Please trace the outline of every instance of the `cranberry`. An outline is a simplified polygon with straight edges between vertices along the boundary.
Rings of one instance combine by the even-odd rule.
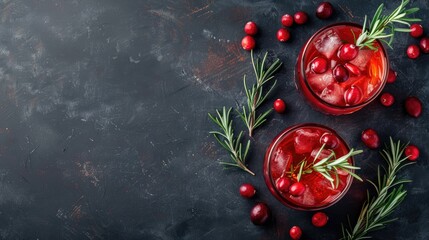
[[[328,216],[323,212],[316,212],[312,217],[312,224],[317,227],[322,227],[326,225],[328,221]]]
[[[348,80],[349,78],[349,73],[347,69],[342,65],[337,65],[333,70],[333,75],[335,79],[339,82],[344,82]]]
[[[289,186],[290,188],[291,183],[290,179],[286,177],[282,177],[278,179],[277,178],[276,184],[276,188],[281,192],[288,192],[289,190]]]
[[[320,143],[325,144],[328,148],[335,149],[338,145],[338,138],[334,135],[331,133],[326,133],[322,135],[320,139]]]
[[[292,184],[289,188],[289,193],[293,196],[297,197],[302,195],[305,192],[306,188],[304,184],[300,182],[296,182]]]
[[[284,28],[282,28],[277,31],[277,35],[276,35],[278,40],[281,42],[285,42],[289,40],[290,36],[290,34],[288,30]]]
[[[362,97],[362,92],[360,88],[356,86],[351,86],[351,87],[347,89],[344,93],[344,97],[346,104],[350,105],[351,106],[357,105],[361,101]]]
[[[253,37],[248,35],[246,36],[242,39],[241,44],[243,49],[249,51],[255,48],[256,43]]]
[[[321,19],[328,19],[333,13],[334,9],[331,3],[327,2],[324,2],[320,3],[316,10],[316,16]]]
[[[379,137],[377,133],[374,129],[369,128],[369,129],[364,130],[361,135],[361,139],[366,146],[371,149],[375,149],[379,147],[380,143]]]
[[[244,32],[248,35],[256,35],[257,31],[258,33],[258,28],[256,24],[257,23],[255,23],[251,21],[250,21],[246,23],[244,27]]]
[[[391,83],[395,82],[395,81],[397,77],[397,72],[391,69],[389,69],[388,77],[387,79],[387,83]]]
[[[277,99],[276,101],[275,99],[273,106],[274,110],[278,113],[284,113],[286,108],[286,106],[285,102],[281,99]]]
[[[294,14],[294,20],[298,25],[302,25],[306,23],[308,20],[308,16],[306,12],[302,11],[299,11]]]
[[[240,195],[245,198],[251,198],[256,194],[256,190],[255,190],[254,186],[248,183],[244,183],[246,184],[242,184],[239,189]]]
[[[289,15],[290,14],[286,14],[282,16],[281,21],[282,25],[286,27],[291,27],[293,24],[294,20],[293,16]]]
[[[352,74],[356,76],[359,76],[361,74],[360,70],[357,66],[350,63],[345,63],[344,65],[347,70]]]
[[[422,111],[422,103],[417,97],[411,96],[412,97],[407,97],[407,99],[405,101],[405,108],[407,113],[412,116],[416,118],[420,116]]]
[[[290,237],[294,240],[298,240],[300,239],[302,235],[302,231],[300,227],[296,226],[293,226],[289,231],[289,233]]]
[[[261,225],[265,224],[268,220],[270,216],[270,211],[268,207],[265,203],[258,203],[252,208],[250,214],[250,218],[253,224],[257,225]]]
[[[419,57],[420,53],[420,49],[417,45],[413,44],[409,46],[408,45],[407,52],[406,50],[407,56],[411,59],[415,59]]]
[[[393,105],[394,101],[394,96],[392,94],[388,93],[383,93],[380,97],[380,101],[382,105],[388,107],[392,105]]]
[[[429,37],[423,37],[420,41],[419,46],[420,44],[420,48],[423,52],[424,53],[429,53]]]
[[[312,62],[310,66],[311,70],[315,73],[320,74],[326,72],[328,68],[328,61],[323,57],[316,57]]]
[[[356,45],[348,43],[346,43],[341,46],[338,51],[338,56],[341,60],[346,61],[350,61],[354,59],[358,55],[359,49]]]
[[[417,38],[423,35],[423,29],[422,25],[415,23],[410,26],[410,35],[415,38]]]
[[[419,149],[414,145],[408,145],[405,149],[404,154],[405,152],[405,154],[408,158],[408,160],[413,161],[415,161],[419,156]]]

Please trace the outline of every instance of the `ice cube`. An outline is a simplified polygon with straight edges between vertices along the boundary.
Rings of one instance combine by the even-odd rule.
[[[329,59],[335,54],[337,50],[342,44],[342,42],[338,34],[332,29],[330,29],[321,35],[314,43],[316,49],[322,54]]]
[[[332,83],[324,89],[320,95],[320,98],[326,102],[335,105],[344,105],[344,95],[343,90],[340,85],[336,83]]]
[[[322,74],[312,74],[308,75],[307,80],[310,86],[314,92],[319,93],[324,89],[335,81],[331,71],[328,71]]]
[[[294,142],[295,152],[299,154],[308,153],[312,151],[314,146],[317,142],[320,137],[320,136],[319,132],[304,128],[296,131],[294,137]]]
[[[273,160],[270,164],[270,168],[271,174],[273,179],[276,179],[282,177],[289,169],[292,162],[292,156],[291,152],[287,151],[285,151],[282,149],[278,149]]]
[[[368,63],[372,56],[373,52],[373,50],[359,50],[358,54],[355,59],[353,59],[350,63],[356,66],[361,70],[363,71],[365,70]]]
[[[331,151],[327,149],[322,149],[322,150],[315,161],[316,163],[319,160],[321,160],[327,157],[331,154]],[[313,150],[310,155],[314,159],[319,151],[320,151],[320,148],[317,148]]]

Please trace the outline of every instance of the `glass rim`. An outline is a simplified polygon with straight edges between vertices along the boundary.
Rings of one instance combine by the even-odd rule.
[[[348,151],[350,151],[350,148],[343,138],[334,130],[324,125],[316,123],[302,123],[290,126],[280,132],[273,140],[270,144],[266,152],[264,160],[264,175],[265,181],[271,193],[281,202],[285,205],[294,209],[299,210],[311,211],[320,210],[330,207],[336,203],[346,195],[352,184],[354,179],[350,174],[348,175],[347,184],[338,196],[332,201],[324,205],[313,206],[304,206],[296,204],[292,202],[286,198],[282,197],[281,193],[275,188],[275,183],[271,175],[270,166],[274,150],[277,149],[279,143],[284,140],[284,137],[296,130],[306,127],[316,127],[324,129],[329,131],[336,136],[341,143],[345,146]],[[355,162],[353,157],[349,157],[353,166]],[[353,174],[356,171],[352,170]]]
[[[307,75],[306,77],[305,70],[304,59],[310,44],[317,35],[326,30],[333,27],[343,25],[347,26],[351,26],[359,28],[362,28],[362,25],[356,23],[350,22],[340,22],[338,23],[330,24],[320,29],[311,36],[303,47],[300,62],[300,68],[304,83],[306,87],[313,96],[323,104],[333,108],[341,110],[348,109],[362,108],[374,100],[381,93],[384,88],[386,84],[389,71],[389,61],[387,53],[385,48],[381,41],[377,40],[376,41],[381,48],[383,56],[384,56],[386,64],[386,68],[383,74],[382,82],[375,94],[368,98],[363,102],[356,105],[348,106],[340,106],[329,103],[324,100],[317,94],[314,91],[310,86],[307,80]]]

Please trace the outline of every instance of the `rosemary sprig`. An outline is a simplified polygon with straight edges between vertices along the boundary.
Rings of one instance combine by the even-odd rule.
[[[368,180],[374,187],[376,192],[375,196],[370,197],[367,191],[368,199],[364,204],[354,227],[353,228],[349,221],[349,229],[346,229],[343,224],[342,230],[343,234],[342,240],[359,240],[371,238],[368,234],[373,231],[383,228],[389,223],[396,220],[395,218],[389,218],[389,215],[396,209],[406,196],[407,192],[404,188],[404,183],[412,182],[410,180],[402,179],[398,179],[397,174],[402,168],[413,163],[414,162],[403,163],[409,157],[403,156],[405,145],[401,145],[399,140],[396,144],[390,137],[390,148],[386,147],[381,153],[382,157],[387,161],[387,169],[383,168],[386,172],[382,175],[378,166],[378,171],[377,184]]]
[[[251,174],[252,175],[256,175],[246,167],[245,162],[249,150],[250,144],[250,140],[248,140],[243,152],[241,140],[243,134],[242,130],[235,139],[232,126],[233,122],[230,118],[230,113],[232,108],[227,109],[223,106],[222,112],[216,109],[217,117],[214,116],[209,113],[209,117],[214,123],[220,127],[221,131],[210,131],[210,134],[214,134],[213,135],[220,145],[228,151],[232,160],[231,162],[219,162],[224,165],[227,166],[237,167]]]
[[[382,12],[384,4],[380,4],[373,17],[369,24],[368,29],[366,28],[367,22],[367,16],[365,15],[362,32],[356,41],[356,46],[362,48],[367,47],[370,49],[374,50],[377,48],[373,46],[373,41],[379,40],[385,43],[390,47],[393,40],[394,32],[410,32],[410,28],[398,28],[394,26],[394,23],[404,24],[405,25],[410,26],[410,22],[414,22],[421,21],[421,19],[407,17],[411,14],[417,12],[420,8],[415,8],[405,9],[405,7],[409,2],[409,0],[402,0],[401,4],[388,16],[382,15]]]
[[[250,137],[253,135],[253,131],[263,123],[266,121],[266,117],[272,110],[270,109],[261,114],[257,115],[256,111],[259,106],[263,103],[276,84],[276,80],[264,95],[263,86],[275,77],[272,75],[280,68],[282,64],[278,58],[270,65],[265,70],[265,63],[267,58],[268,52],[266,52],[261,62],[259,58],[255,60],[253,56],[253,51],[251,51],[251,58],[253,67],[256,77],[256,83],[249,88],[247,86],[246,80],[246,76],[243,77],[244,88],[246,93],[247,99],[247,109],[244,105],[241,112],[237,110],[241,118],[244,122],[248,129],[248,133]]]
[[[331,182],[332,188],[338,188],[339,180],[338,169],[346,172],[358,180],[362,181],[362,179],[356,174],[353,171],[361,168],[351,165],[348,159],[353,156],[354,156],[363,152],[362,150],[356,150],[352,149],[346,154],[338,158],[333,151],[326,157],[317,162],[316,161],[324,148],[325,144],[324,143],[315,156],[312,162],[310,162],[305,159],[300,162],[295,168],[291,169],[290,173],[292,176],[296,175],[297,181],[300,181],[302,175],[314,172],[317,172]],[[294,172],[298,169],[298,173]]]

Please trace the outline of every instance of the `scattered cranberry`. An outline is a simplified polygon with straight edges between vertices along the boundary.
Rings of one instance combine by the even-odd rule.
[[[394,101],[394,96],[392,94],[388,93],[383,93],[380,97],[380,101],[382,105],[388,107],[392,105],[393,105]]]
[[[420,49],[417,45],[413,44],[409,46],[408,45],[407,52],[406,50],[407,56],[411,59],[415,59],[419,57],[420,53]]]
[[[389,69],[388,77],[387,79],[387,83],[392,83],[396,81],[397,76],[397,72],[391,69]]]
[[[326,133],[322,135],[320,139],[320,143],[325,144],[325,146],[326,146],[331,149],[335,149],[338,145],[338,138],[334,135],[330,133]]]
[[[274,110],[278,113],[284,113],[286,108],[286,106],[285,102],[281,99],[277,99],[276,101],[275,99],[273,106]]]
[[[277,32],[277,39],[281,42],[285,42],[289,40],[290,36],[290,34],[288,30],[284,28],[280,28]]]
[[[328,61],[323,57],[316,57],[312,62],[310,66],[312,71],[315,73],[320,74],[326,72],[328,68]]]
[[[251,210],[250,217],[253,224],[257,225],[261,225],[265,224],[268,220],[270,216],[270,211],[268,207],[265,203],[257,203]]]
[[[290,237],[294,240],[298,240],[300,239],[302,235],[302,231],[300,227],[296,226],[295,226],[291,227],[291,228],[289,232]]]
[[[361,135],[361,139],[366,146],[371,149],[375,149],[379,147],[380,143],[379,137],[377,133],[374,129],[369,128],[369,129],[364,130]]]
[[[284,192],[285,193],[289,191],[289,186],[290,188],[291,183],[290,179],[286,177],[282,177],[278,179],[277,179],[276,183],[276,187],[280,192]]]
[[[292,184],[289,188],[289,193],[293,196],[297,197],[302,195],[305,192],[306,188],[304,184],[300,182],[296,182]]]
[[[344,61],[350,61],[354,59],[358,55],[359,49],[355,44],[345,43],[347,44],[344,44],[339,48],[338,55],[339,58]]]
[[[253,37],[248,35],[246,36],[242,39],[241,44],[244,50],[250,51],[251,50],[255,48],[256,43]]]
[[[312,224],[317,227],[322,227],[326,225],[328,221],[328,217],[325,213],[321,212],[316,212],[312,217]]]
[[[421,115],[422,107],[422,103],[417,97],[411,96],[412,97],[407,97],[407,99],[405,101],[405,108],[408,114],[416,118],[420,116]]]
[[[357,105],[361,100],[362,98],[362,92],[360,88],[356,86],[351,86],[351,87],[347,89],[344,93],[344,97],[346,104],[350,105],[351,106]]]
[[[405,152],[404,150],[406,156],[408,156],[408,160],[413,161],[415,161],[419,156],[419,149],[414,145],[409,145],[405,148]]]
[[[349,78],[349,73],[347,69],[342,65],[337,65],[333,70],[333,75],[335,79],[339,82],[344,82],[348,80]]]
[[[424,53],[429,53],[429,37],[423,37],[420,41],[419,46],[420,44],[420,48],[423,52]]]
[[[357,66],[350,63],[345,63],[344,65],[347,70],[352,74],[356,76],[359,76],[361,74],[360,70]]]
[[[293,16],[289,15],[290,14],[286,14],[282,16],[281,21],[282,25],[286,27],[291,27],[293,24],[294,20]]]
[[[254,186],[248,183],[244,183],[246,184],[242,184],[239,189],[240,195],[245,198],[251,198],[256,194],[256,190],[255,190]]]
[[[333,13],[334,9],[331,3],[327,2],[324,2],[320,3],[316,10],[316,16],[321,19],[328,19]]]
[[[244,32],[249,35],[256,35],[258,31],[258,27],[257,27],[256,23],[255,23],[251,21],[250,21],[246,23],[244,27]]]
[[[302,25],[306,23],[308,21],[308,17],[307,13],[303,12],[304,11],[299,11],[294,14],[294,20],[298,25]]]
[[[421,37],[423,34],[423,29],[422,25],[415,23],[410,26],[410,35],[415,38]]]

